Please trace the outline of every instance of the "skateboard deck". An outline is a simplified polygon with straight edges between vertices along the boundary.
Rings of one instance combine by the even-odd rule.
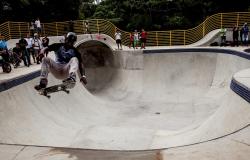
[[[46,98],[50,98],[52,96],[49,94],[56,92],[62,91],[68,94],[70,93],[69,89],[73,88],[75,84],[71,84],[63,83],[61,84],[55,85],[47,87],[43,89],[39,90],[39,94],[48,97]]]

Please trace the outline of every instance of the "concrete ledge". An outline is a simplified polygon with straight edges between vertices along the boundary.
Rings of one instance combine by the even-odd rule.
[[[32,72],[28,74],[14,78],[14,79],[7,80],[0,83],[0,92],[7,90],[18,85],[22,84],[35,78],[40,76],[40,71],[34,71],[36,72]]]
[[[198,48],[178,48],[162,49],[155,49],[147,50],[143,50],[143,54],[147,54],[164,53],[170,53],[187,52],[204,52],[219,53],[235,55],[246,59],[250,60],[250,54],[246,53],[247,52],[242,52],[230,49],[222,48],[200,48],[196,47]]]
[[[242,84],[238,82],[234,79],[232,79],[231,83],[230,88],[236,93],[248,102],[250,103],[250,92],[249,88],[247,88]]]
[[[243,98],[250,103],[250,69],[248,69],[240,71],[233,76],[233,78],[231,82],[231,86],[230,86],[232,90]]]

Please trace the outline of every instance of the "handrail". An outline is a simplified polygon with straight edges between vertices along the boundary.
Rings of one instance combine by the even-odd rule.
[[[188,45],[196,42],[202,39],[207,34],[213,30],[221,28],[223,26],[226,28],[231,28],[235,25],[242,26],[245,22],[250,23],[250,12],[230,12],[228,13],[218,13],[210,16],[205,19],[204,22],[193,28],[185,30],[179,30],[157,31],[148,31],[147,46],[161,46],[184,45]],[[120,30],[122,34],[122,40],[124,45],[129,45],[129,33],[116,27],[114,24],[109,21],[102,19],[92,19],[88,20],[89,26],[89,30],[93,33],[99,33],[106,34],[113,38],[115,33],[116,29]],[[31,32],[29,28],[30,27],[29,22],[13,22],[9,21],[0,25],[0,34],[5,37],[6,40],[19,38]],[[68,32],[70,24],[72,24],[72,21],[65,21],[63,22],[41,23],[42,27],[42,35],[54,36],[58,36],[63,35]],[[73,22],[74,33],[75,32],[78,34],[84,34],[86,29],[84,23],[87,20],[77,20]]]

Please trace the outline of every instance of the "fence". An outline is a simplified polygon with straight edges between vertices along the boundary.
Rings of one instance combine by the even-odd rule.
[[[242,26],[245,22],[250,23],[250,12],[231,12],[229,13],[221,13],[215,14],[205,19],[205,21],[196,27],[186,30],[181,30],[159,31],[148,31],[147,46],[165,46],[182,45],[186,45],[194,43],[202,39],[205,35],[213,30],[221,28],[223,26],[226,28],[231,28],[235,25]],[[6,38],[7,40],[11,39],[15,39],[30,33],[30,24],[27,22],[13,22],[9,21],[0,25],[0,34]],[[42,23],[42,35],[55,36],[59,36],[65,34],[68,30],[72,24],[72,21],[66,21],[63,22]],[[93,19],[88,21],[91,33],[101,33],[109,35],[113,38],[116,30],[116,26],[110,22],[106,20],[100,19]],[[73,27],[74,31],[78,34],[84,34],[86,29],[85,20],[77,20],[73,21]],[[129,32],[123,31],[121,29],[123,44],[128,45],[129,43]]]

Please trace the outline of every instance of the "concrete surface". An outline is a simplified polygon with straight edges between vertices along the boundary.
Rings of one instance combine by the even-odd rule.
[[[229,85],[233,76],[241,78],[250,71],[240,71],[250,68],[249,60],[233,55],[204,52],[190,52],[142,54],[142,50],[132,51],[134,50],[113,51],[103,55],[105,61],[104,65],[97,62],[87,66],[86,72],[89,82],[86,88],[78,83],[69,95],[62,93],[54,93],[50,99],[39,95],[32,87],[39,82],[38,78],[0,93],[1,102],[0,109],[0,143],[0,159],[31,160],[50,160],[111,159],[247,159],[250,155],[250,138],[249,134],[250,116],[250,104],[229,89]],[[61,82],[50,76],[49,85]],[[33,70],[37,70],[36,65]]]

